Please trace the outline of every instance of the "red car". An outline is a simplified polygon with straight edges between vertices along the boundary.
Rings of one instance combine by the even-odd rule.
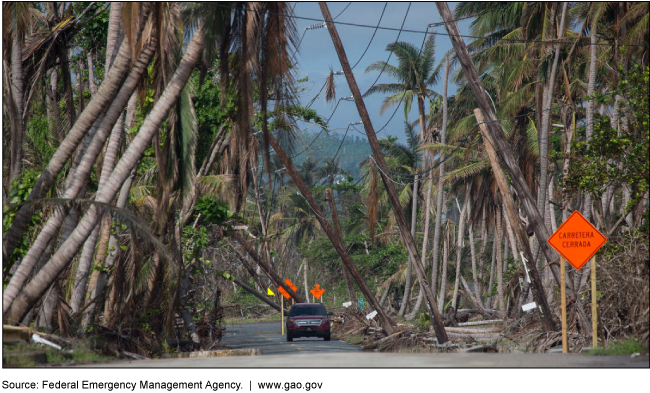
[[[286,338],[290,343],[294,338],[303,337],[322,337],[326,341],[330,341],[330,323],[329,316],[324,305],[320,303],[297,303],[292,306],[286,321]]]

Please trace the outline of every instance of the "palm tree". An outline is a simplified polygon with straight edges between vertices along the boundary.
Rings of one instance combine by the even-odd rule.
[[[140,158],[151,141],[155,133],[166,118],[169,111],[179,97],[192,71],[200,59],[202,53],[204,38],[201,25],[195,33],[176,71],[170,80],[163,93],[145,120],[138,134],[127,149],[104,186],[98,192],[96,200],[102,203],[111,203],[116,194]],[[13,323],[19,322],[65,267],[97,224],[99,217],[98,209],[93,205],[83,217],[71,235],[40,271],[23,289],[14,300],[7,313],[7,320]]]

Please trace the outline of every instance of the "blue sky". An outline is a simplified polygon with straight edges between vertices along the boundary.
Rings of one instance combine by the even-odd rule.
[[[328,31],[323,29],[307,30],[300,46],[296,59],[298,63],[296,78],[309,77],[309,82],[301,84],[306,89],[300,96],[301,104],[305,105],[316,95],[323,85],[331,67],[335,71],[342,70]],[[409,2],[389,2],[379,26],[399,29],[405,17],[404,29],[418,30],[424,32],[428,24],[442,21],[434,2],[412,2],[409,9]],[[367,52],[353,71],[358,85],[362,93],[370,87],[380,73],[376,72],[365,73],[366,67],[377,60],[386,61],[390,53],[384,49],[387,44],[396,41],[399,31],[378,29],[376,34]],[[337,24],[337,28],[351,65],[357,63],[373,34],[374,28],[352,26]],[[353,2],[335,21],[376,26],[385,3],[381,2]],[[360,120],[354,102],[341,101],[330,122],[330,128],[342,135],[349,123]],[[365,98],[365,103],[376,131],[383,127],[394,113],[394,107],[380,116],[380,106],[385,96],[378,93]],[[383,131],[377,134],[381,138],[388,134],[398,136],[400,140],[404,141],[404,112],[402,106]],[[323,19],[317,2],[297,3],[294,12],[296,16]],[[436,35],[436,65],[452,46],[447,35]],[[322,94],[311,107],[326,118],[332,113],[335,103],[326,103]],[[402,32],[398,41],[405,41],[421,47],[424,37],[424,33]],[[344,76],[336,76],[337,98],[351,95]],[[347,6],[349,2],[327,2],[331,13],[334,18]],[[318,23],[314,21],[295,19],[299,40],[306,27]],[[467,34],[471,20],[464,20],[457,23],[462,34]],[[414,104],[408,119],[412,121],[417,118],[417,108]],[[437,26],[429,31],[447,34],[445,26]],[[392,81],[390,77],[382,75],[377,83],[388,83]],[[457,87],[449,82],[448,95],[454,95]],[[437,92],[442,93],[442,82],[433,88]],[[394,55],[389,61],[390,64],[396,64]],[[453,12],[455,3],[448,3]],[[363,126],[357,126],[358,130],[363,130]]]

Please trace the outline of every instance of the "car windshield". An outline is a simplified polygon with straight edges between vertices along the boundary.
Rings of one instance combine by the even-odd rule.
[[[290,316],[307,315],[327,315],[325,308],[322,306],[301,306],[297,307],[293,307],[290,311]]]

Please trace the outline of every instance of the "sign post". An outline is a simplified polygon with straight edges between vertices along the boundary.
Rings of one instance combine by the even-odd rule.
[[[591,260],[591,278],[592,310],[592,340],[593,348],[597,348],[598,341],[597,338],[598,337],[597,330],[597,311],[596,274],[596,257],[594,256]]]
[[[566,304],[566,278],[565,261],[563,257],[560,257],[561,277],[561,314],[562,322],[561,320],[562,328],[562,352],[567,354],[568,350],[567,329]]]
[[[596,270],[594,254],[605,244],[607,240],[605,236],[601,233],[583,216],[576,209],[567,219],[546,241],[561,255],[561,291],[563,353],[568,351],[566,327],[565,271],[564,266],[564,259],[578,271],[585,265],[587,261],[591,260],[591,270],[592,313],[593,347],[597,348],[597,314],[596,291]]]
[[[279,288],[278,286],[278,291],[282,294],[281,301],[281,334],[284,335],[284,298],[288,299],[291,297],[287,291],[281,286]]]

